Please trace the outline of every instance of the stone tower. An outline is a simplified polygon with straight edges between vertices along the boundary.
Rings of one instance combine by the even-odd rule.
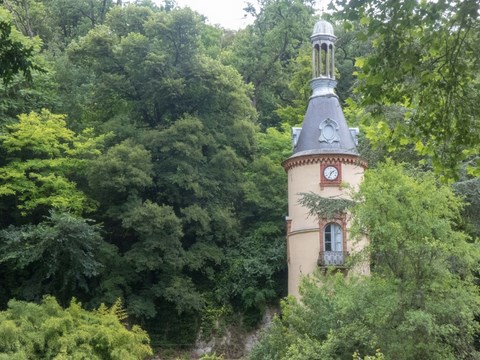
[[[312,92],[302,126],[302,128],[292,128],[293,144],[293,155],[284,161],[283,165],[288,175],[287,253],[288,263],[288,293],[297,296],[301,277],[310,274],[318,268],[335,267],[347,272],[345,262],[347,255],[365,244],[357,243],[355,248],[348,236],[349,223],[347,215],[344,214],[332,219],[318,219],[308,216],[308,209],[298,204],[301,194],[312,192],[324,197],[348,198],[348,191],[344,185],[358,186],[362,180],[367,163],[359,157],[356,147],[356,136],[359,129],[350,129],[346,122],[337,96],[334,91],[336,85],[335,76],[335,37],[332,25],[326,21],[322,20],[316,23],[311,37],[312,47],[312,77],[311,84]],[[363,272],[368,272],[368,269],[359,269]]]

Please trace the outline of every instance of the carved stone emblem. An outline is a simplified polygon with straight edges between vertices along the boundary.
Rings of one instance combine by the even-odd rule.
[[[329,118],[327,118],[319,125],[320,133],[319,141],[321,142],[325,142],[329,144],[333,143],[334,142],[339,142],[338,130],[339,128],[338,124],[333,120]]]

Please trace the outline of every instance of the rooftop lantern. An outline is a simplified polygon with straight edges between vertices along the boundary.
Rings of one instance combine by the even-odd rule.
[[[324,20],[320,20],[315,25],[312,34],[310,38],[312,43],[312,80],[311,85],[313,92],[313,96],[319,96],[329,94],[334,94],[334,89],[336,85],[335,76],[335,44],[336,38],[334,34],[333,27],[330,23]]]

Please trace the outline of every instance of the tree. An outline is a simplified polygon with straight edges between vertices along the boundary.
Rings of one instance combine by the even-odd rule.
[[[16,24],[15,17],[0,5],[0,23],[2,24],[4,33],[0,37],[0,76],[3,80],[3,84],[0,84],[0,110],[1,126],[14,123],[19,114],[34,111],[38,112],[45,108],[51,109],[57,100],[56,85],[52,71],[52,65],[41,51],[44,44],[38,36],[30,37],[21,34],[13,24]]]
[[[280,122],[275,112],[278,107],[289,103],[288,83],[290,79],[291,72],[290,65],[297,56],[299,50],[308,40],[313,24],[312,12],[313,14],[312,0],[263,0],[258,2],[261,8],[258,12],[251,3],[246,10],[255,17],[255,22],[237,35],[233,44],[231,62],[240,72],[247,83],[252,83],[255,89],[253,100],[259,115],[260,124],[265,128],[273,126],[280,127]]]
[[[17,29],[30,38],[32,38],[37,34],[33,27],[33,23],[34,23],[36,19],[38,23],[40,18],[42,18],[45,14],[45,9],[42,3],[32,1],[22,0],[3,0],[2,2],[4,5],[10,12],[13,16],[13,19]]]
[[[17,28],[25,35],[31,38],[37,36],[43,40],[45,48],[56,51],[63,49],[67,46],[69,42],[79,36],[85,35],[88,31],[104,22],[108,10],[114,6],[113,0],[80,0],[76,1],[70,0],[4,0],[5,7],[7,7],[12,14]]]
[[[439,186],[433,174],[419,174],[412,176],[403,168],[390,162],[368,171],[358,193],[354,197],[358,204],[352,208],[353,224],[352,232],[356,236],[367,235],[371,243],[365,250],[371,260],[372,274],[368,277],[361,277],[351,274],[347,277],[333,273],[306,280],[301,287],[302,301],[298,302],[291,297],[282,303],[282,318],[276,320],[259,345],[252,353],[251,358],[300,359],[351,359],[352,354],[374,354],[379,348],[386,358],[405,359],[470,359],[480,357],[475,345],[475,335],[478,330],[477,305],[480,298],[474,282],[473,273],[480,254],[476,246],[468,242],[466,236],[454,228],[462,204],[449,187]]]
[[[416,152],[431,161],[435,171],[442,174],[447,179],[458,178],[461,168],[465,166],[470,174],[478,174],[480,128],[476,119],[480,110],[477,95],[480,90],[479,32],[478,1],[465,1],[419,2],[414,0],[401,2],[395,1],[369,1],[345,0],[336,3],[339,10],[338,16],[351,21],[357,21],[364,26],[358,35],[360,39],[371,41],[374,49],[370,54],[357,59],[359,101],[362,107],[368,106],[369,115],[364,118],[368,136],[373,142],[388,143],[392,152],[412,145]],[[386,121],[384,111],[392,107],[399,107],[403,109],[401,118],[397,122]]]
[[[42,295],[47,293],[56,296],[62,304],[67,304],[72,296],[92,296],[93,292],[91,280],[106,270],[104,263],[107,257],[116,255],[116,248],[104,242],[101,235],[99,226],[90,224],[88,220],[66,213],[52,211],[44,221],[37,225],[26,225],[18,227],[11,226],[0,231],[0,262],[4,267],[2,271],[3,282],[9,284],[8,292],[10,296],[32,301],[41,299]]]
[[[30,303],[13,300],[9,302],[7,310],[0,312],[0,359],[37,359],[42,360],[65,359],[120,360],[131,360],[144,359],[152,354],[148,334],[136,325],[128,330],[122,322],[125,318],[125,313],[119,302],[109,308],[103,305],[93,311],[84,310],[78,302],[73,300],[65,310],[56,302],[55,298],[49,296],[44,298],[41,304]]]
[[[150,152],[146,150],[144,146],[136,144],[130,139],[108,148],[106,153],[99,156],[90,162],[89,166],[85,170],[89,186],[93,195],[105,207],[101,210],[108,212],[113,215],[113,206],[122,206],[129,198],[138,196],[147,188],[153,186],[153,166]]]
[[[77,214],[94,209],[94,204],[77,187],[72,178],[86,165],[87,160],[100,154],[98,147],[104,137],[93,137],[90,129],[78,135],[66,127],[65,116],[52,114],[47,109],[40,112],[20,115],[18,123],[6,126],[7,133],[0,136],[0,147],[5,155],[0,171],[0,196],[9,201],[13,201],[17,210],[24,216],[37,211],[44,214],[46,209],[52,208],[72,211]]]
[[[141,283],[135,287],[142,289],[131,295],[137,300],[131,303],[132,310],[136,307],[134,314],[151,318],[156,315],[155,306],[140,306],[140,302],[155,304],[156,298],[162,298],[171,302],[176,305],[179,312],[189,310],[192,306],[198,309],[201,305],[188,301],[194,294],[193,289],[186,288],[183,292],[179,291],[175,296],[169,296],[169,292],[175,292],[175,280],[178,286],[184,283],[191,283],[188,279],[181,281],[179,275],[184,263],[184,253],[180,239],[182,235],[180,219],[175,216],[170,206],[160,206],[149,201],[131,207],[123,216],[122,222],[123,228],[133,231],[139,239],[124,255],[137,275],[135,280]],[[142,314],[142,307],[150,310]]]
[[[21,40],[21,36],[12,24],[12,17],[6,10],[0,7],[0,77],[5,85],[12,81],[15,74],[21,72],[25,75],[27,79],[31,80],[31,72],[35,69],[40,69],[33,63],[31,58],[34,50],[33,46],[30,45]]]
[[[0,127],[4,130],[4,126],[16,123],[19,114],[27,114],[33,111],[39,113],[43,109],[52,109],[57,105],[58,97],[56,92],[57,85],[51,71],[51,64],[48,64],[42,56],[36,53],[32,60],[37,65],[42,67],[44,71],[32,70],[30,80],[19,74],[15,75],[9,83],[0,87],[0,111],[1,123]]]
[[[312,79],[311,60],[311,47],[306,45],[299,49],[299,54],[292,62],[289,67],[290,69],[290,78],[288,83],[289,101],[279,105],[275,112],[280,119],[283,125],[287,124],[291,126],[300,126],[303,121],[308,104],[309,98],[312,92],[310,85],[310,80]]]
[[[263,313],[266,306],[285,293],[284,270],[285,272],[284,215],[286,211],[287,203],[285,198],[286,186],[285,172],[281,165],[282,161],[287,158],[290,153],[290,137],[287,132],[279,131],[274,128],[268,128],[265,133],[256,133],[257,148],[252,161],[248,164],[245,175],[246,181],[242,185],[243,197],[242,206],[239,212],[242,225],[242,241],[236,246],[226,250],[226,258],[227,268],[221,273],[219,288],[220,295],[230,299],[235,306],[246,312],[250,318],[245,321],[246,325],[254,326]]]
[[[145,34],[144,25],[145,20],[152,16],[154,12],[150,7],[130,4],[122,7],[113,7],[107,14],[105,24],[120,36],[124,37],[131,33]]]
[[[480,178],[476,178],[464,180],[453,184],[453,188],[458,195],[464,198],[466,204],[462,211],[462,220],[465,231],[474,239],[480,238]]]
[[[206,298],[211,296],[225,267],[225,253],[241,241],[238,213],[242,202],[243,173],[254,152],[255,112],[250,99],[252,87],[244,84],[240,75],[233,67],[224,65],[207,54],[207,50],[214,52],[210,32],[199,15],[188,9],[175,9],[165,12],[126,7],[109,13],[106,25],[96,27],[85,36],[70,44],[61,71],[61,77],[73,81],[63,81],[66,97],[77,99],[74,104],[64,97],[70,120],[80,127],[92,125],[99,129],[114,131],[110,149],[96,160],[86,172],[89,185],[88,193],[100,202],[95,218],[103,223],[109,241],[118,246],[122,258],[123,270],[117,264],[112,272],[112,283],[106,277],[101,280],[104,287],[124,294],[127,309],[153,332],[160,332],[161,342],[188,343],[194,341],[198,324]],[[128,29],[121,25],[124,18],[130,18]],[[221,305],[229,298],[216,298]],[[101,295],[109,296],[103,289]]]

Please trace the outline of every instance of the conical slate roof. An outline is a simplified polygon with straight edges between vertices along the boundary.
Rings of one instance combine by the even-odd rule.
[[[341,154],[358,155],[355,143],[345,119],[340,103],[336,95],[315,96],[310,99],[306,114],[303,123],[301,132],[292,157],[314,154]],[[330,133],[333,128],[334,134]]]

